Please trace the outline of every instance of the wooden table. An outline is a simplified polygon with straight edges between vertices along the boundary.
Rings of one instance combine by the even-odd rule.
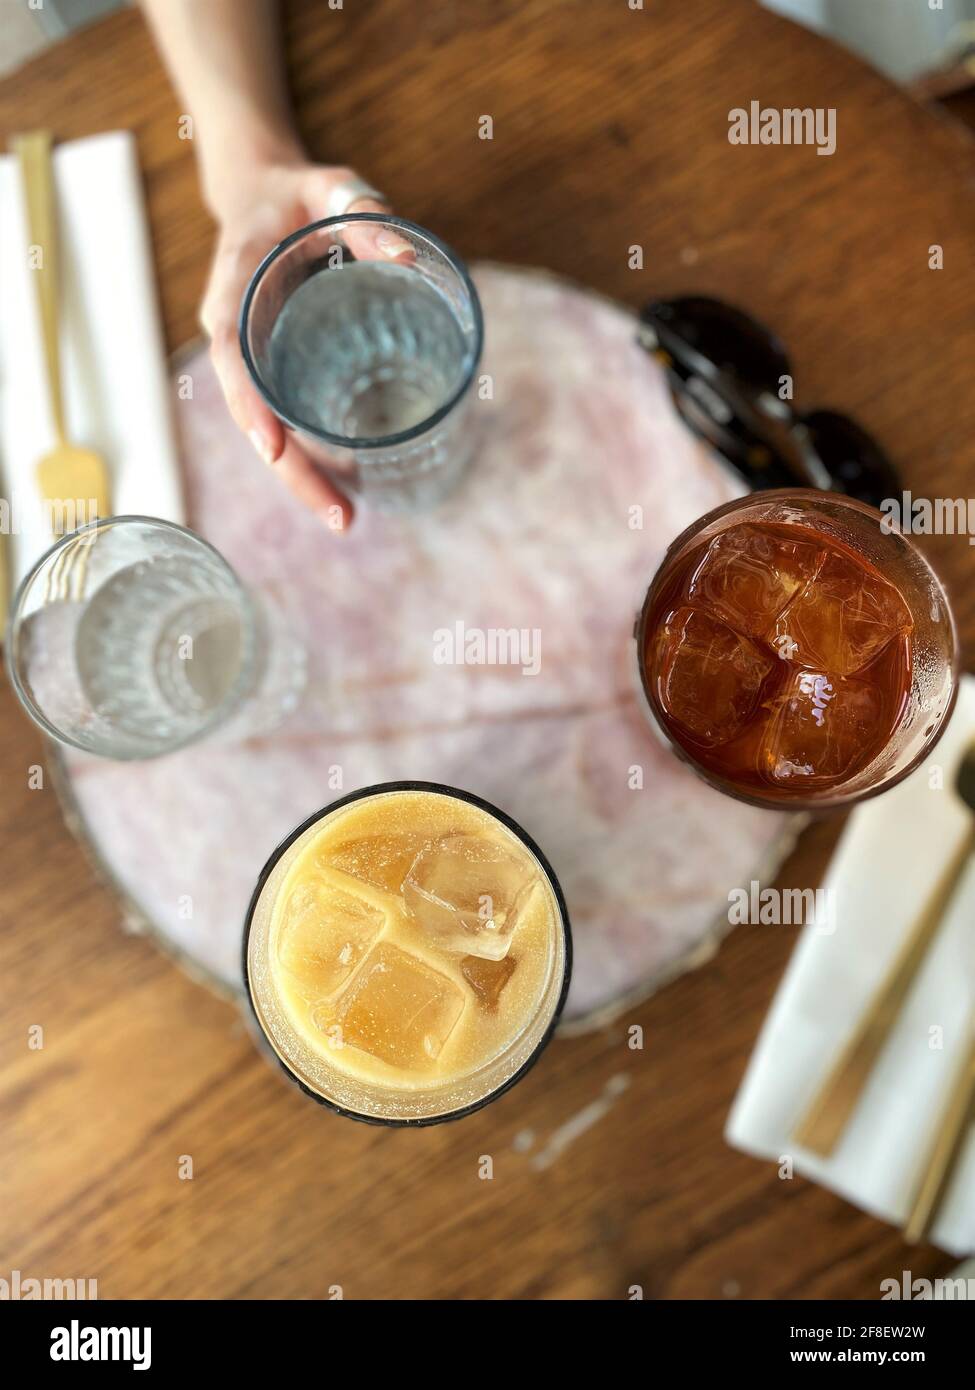
[[[541,1297],[623,1298],[634,1284],[648,1297],[878,1297],[880,1280],[905,1268],[929,1278],[950,1267],[936,1250],[907,1250],[894,1232],[816,1187],[727,1149],[721,1127],[794,937],[791,928],[739,928],[710,966],[676,983],[604,1034],[560,1042],[516,1091],[467,1122],[405,1134],[341,1122],[309,1105],[257,1057],[235,1012],[184,977],[145,941],[121,934],[118,908],[65,830],[52,786],[29,790],[29,767],[45,763],[42,744],[5,691],[0,700],[3,873],[0,948],[0,1272],[97,1278],[101,1297],[324,1297],[337,1284],[348,1298]],[[545,265],[634,304],[653,293],[692,289],[732,297],[778,328],[794,354],[799,398],[852,411],[890,446],[916,494],[967,496],[975,462],[975,301],[972,142],[962,129],[917,107],[853,58],[743,0],[650,0],[640,12],[617,0],[492,0],[490,7],[389,0],[335,10],[311,1],[289,7],[289,49],[300,122],[315,155],[354,162],[408,215],[434,227],[469,256]],[[0,132],[44,123],[64,139],[123,125],[137,132],[169,344],[174,350],[193,334],[213,230],[198,200],[190,144],[177,139],[178,107],[137,14],[128,11],[76,35],[0,85]],[[730,147],[727,112],[754,99],[767,106],[836,106],[838,153],[821,159],[812,148]],[[928,551],[953,586],[969,658],[975,633],[974,553],[963,538],[936,538]],[[809,831],[781,880],[792,887],[814,884],[838,832],[835,821]],[[554,1132],[600,1097],[607,1111],[556,1157],[546,1147]],[[627,1025],[643,1026],[644,1050],[627,1048]],[[478,117],[493,116],[494,141],[477,140]],[[945,246],[945,269],[927,268],[931,244]],[[628,269],[628,247],[643,245],[644,270]],[[181,1155],[193,1156],[193,1180],[178,1178]],[[493,1180],[478,1177],[482,1154],[494,1158]],[[28,1029],[40,1024],[44,1049],[28,1047]]]

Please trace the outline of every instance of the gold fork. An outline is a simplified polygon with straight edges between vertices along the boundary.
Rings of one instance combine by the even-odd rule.
[[[33,265],[50,406],[55,442],[54,447],[37,462],[36,476],[42,499],[49,512],[53,539],[58,539],[65,533],[67,516],[74,516],[76,523],[110,515],[111,508],[108,472],[103,458],[92,450],[72,444],[67,435],[63,397],[59,334],[59,249],[50,134],[44,130],[13,137],[12,146],[19,162],[24,187],[29,244],[37,263]],[[97,516],[87,514],[93,508]]]
[[[84,596],[87,578],[89,552],[99,533],[92,529],[73,535],[63,546],[55,557],[47,574],[45,586],[45,602],[61,602],[71,598],[79,602]]]

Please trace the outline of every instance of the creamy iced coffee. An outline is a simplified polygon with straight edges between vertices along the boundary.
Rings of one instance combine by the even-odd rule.
[[[524,839],[483,805],[436,788],[378,790],[322,813],[277,859],[255,903],[246,948],[251,1001],[266,1036],[289,1071],[317,1096],[355,1114],[396,1121],[443,1118],[486,1099],[512,1079],[544,1042],[560,1003],[567,968],[566,923],[550,874]]]

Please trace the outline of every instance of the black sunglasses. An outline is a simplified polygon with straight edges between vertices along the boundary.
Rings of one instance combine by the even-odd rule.
[[[742,311],[708,297],[683,297],[650,303],[641,311],[639,341],[665,366],[678,409],[693,430],[709,441],[755,490],[802,485],[839,492],[875,506],[902,491],[895,469],[877,442],[848,417],[830,410],[798,411],[780,393],[792,372],[784,347],[775,335]]]

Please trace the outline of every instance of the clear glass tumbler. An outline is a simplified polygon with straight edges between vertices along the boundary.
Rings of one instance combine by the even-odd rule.
[[[482,315],[477,293],[461,259],[431,233],[401,218],[363,213],[327,219],[296,232],[273,249],[256,270],[243,300],[240,322],[241,349],[256,386],[277,416],[299,435],[303,447],[343,489],[383,512],[422,510],[439,502],[459,481],[476,447],[470,408],[483,341]],[[376,239],[385,231],[394,233],[410,248],[394,261],[378,255]]]
[[[176,750],[207,735],[242,711],[264,728],[292,708],[304,683],[304,652],[285,643],[263,604],[246,590],[228,564],[210,544],[183,527],[155,518],[127,516],[102,519],[61,538],[37,563],[20,584],[12,608],[6,656],[14,689],[30,717],[54,739],[91,753],[120,760],[146,759]]]

